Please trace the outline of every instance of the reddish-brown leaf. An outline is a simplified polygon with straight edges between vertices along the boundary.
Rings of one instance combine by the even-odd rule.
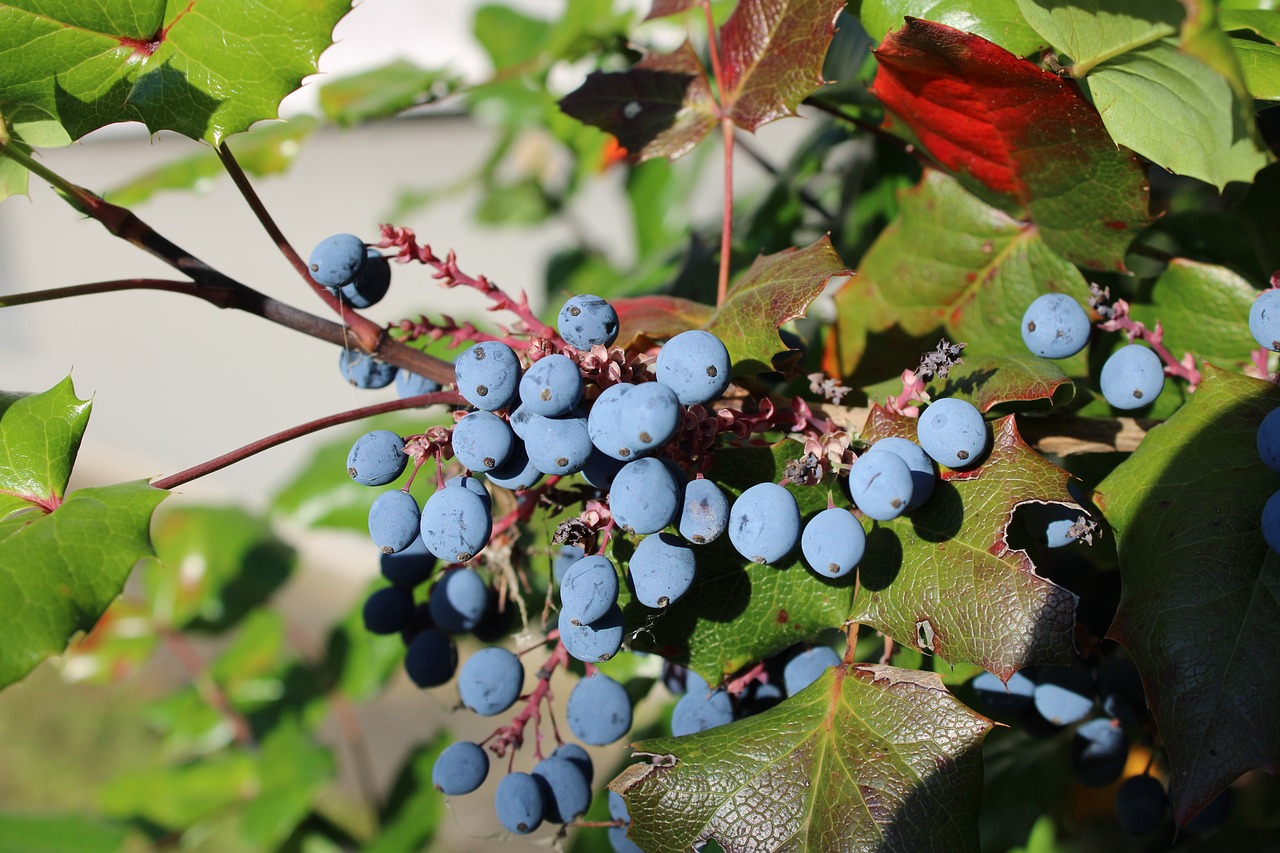
[[[978,192],[1034,220],[1050,247],[1076,264],[1094,269],[1123,269],[1124,251],[1135,234],[1148,223],[1146,178],[1134,155],[1116,147],[1096,110],[1085,100],[1076,86],[980,37],[940,24],[907,17],[905,26],[887,36],[876,54],[879,64],[874,91],[897,121],[903,123],[936,160]]]
[[[721,51],[727,109],[734,123],[750,132],[770,121],[795,114],[798,103],[824,83],[821,72],[826,53],[835,32],[835,18],[845,6],[845,0],[742,0],[721,29]]]
[[[620,328],[617,345],[623,346],[641,335],[657,339],[668,338],[690,329],[700,329],[707,325],[714,313],[712,306],[679,297],[658,295],[615,299],[610,301],[619,316]]]
[[[678,14],[699,5],[699,0],[654,0],[650,11],[644,20],[651,20],[657,18]]]
[[[687,42],[671,54],[651,54],[624,72],[593,72],[577,90],[560,100],[562,112],[612,134],[636,161],[641,161],[655,157],[677,158],[698,143],[717,124],[716,107],[705,72],[693,48]]]

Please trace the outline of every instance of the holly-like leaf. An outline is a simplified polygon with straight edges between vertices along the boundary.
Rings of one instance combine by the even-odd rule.
[[[759,256],[731,288],[706,328],[724,340],[732,359],[735,375],[752,375],[777,369],[776,355],[789,352],[782,344],[777,330],[787,322],[804,316],[809,304],[822,293],[831,277],[849,273],[836,253],[828,236],[807,247]]]
[[[240,166],[248,175],[263,176],[284,173],[290,168],[301,149],[301,144],[319,125],[313,116],[301,115],[284,122],[276,122],[260,125],[249,132],[229,140],[228,145]],[[226,170],[216,152],[201,144],[197,152],[188,157],[166,163],[107,191],[105,195],[112,203],[125,207],[133,207],[164,190],[206,190],[216,180],[226,175]]]
[[[1170,790],[1176,821],[1182,825],[1238,776],[1256,767],[1274,773],[1280,763],[1280,728],[1274,724],[1280,696],[1280,558],[1268,548],[1259,529],[1263,504],[1280,486],[1280,477],[1259,464],[1255,437],[1260,420],[1280,404],[1280,391],[1272,384],[1209,367],[1199,389],[1175,415],[1148,433],[1140,447],[1099,485],[1095,499],[1115,534],[1122,581],[1121,601],[1109,635],[1125,645],[1139,669],[1170,765]]]
[[[845,0],[741,0],[720,31],[726,110],[736,125],[752,132],[770,121],[793,115],[799,102],[824,84],[821,72],[827,49],[834,35],[836,17],[845,6]]]
[[[945,378],[931,380],[925,388],[933,398],[956,397],[966,400],[985,413],[997,406],[1008,403],[1047,400],[1054,406],[1064,406],[1074,398],[1074,384],[1054,361],[1026,354],[1019,356],[965,358],[962,364],[951,369]]]
[[[617,345],[622,346],[634,340],[641,335],[656,339],[668,338],[687,330],[704,328],[710,320],[716,310],[711,306],[674,296],[651,295],[616,299],[611,302],[618,314],[620,330]]]
[[[801,692],[768,712],[687,737],[650,740],[634,746],[653,763],[631,766],[608,786],[625,798],[631,819],[630,837],[649,853],[694,849],[698,842],[713,839],[728,853],[763,850],[925,850],[978,851],[978,817],[982,784],[981,743],[992,723],[955,700],[936,675],[881,665],[856,664],[835,666]]]
[[[1047,247],[1040,229],[1021,222],[979,200],[947,175],[929,170],[919,185],[903,194],[898,218],[886,228],[864,257],[858,276],[835,295],[840,333],[836,342],[842,374],[851,375],[864,354],[867,336],[898,326],[913,338],[941,329],[950,340],[967,343],[966,358],[988,355],[1021,357],[1027,353],[1020,332],[1021,317],[1029,304],[1044,292],[1062,292],[1086,304],[1089,287],[1077,268]],[[1071,375],[1083,374],[1083,357],[1060,362]]]
[[[106,0],[88,5],[57,0],[31,0],[22,3],[0,2],[0,100],[0,110],[13,122],[41,117],[59,122],[73,140],[107,124],[141,120],[152,132],[168,129],[216,144],[228,135],[248,129],[256,120],[276,118],[280,101],[316,70],[319,54],[330,45],[332,29],[350,7],[348,0],[252,0],[236,3],[191,2],[177,3],[160,0]]]
[[[1186,8],[1176,0],[1088,0],[1066,3],[1049,0],[1016,0],[1026,21],[1059,51],[1069,58],[1073,75],[1081,77],[1099,62],[1177,33],[1186,15]]]
[[[61,652],[75,631],[89,630],[118,593],[136,561],[153,553],[149,536],[150,515],[167,493],[140,482],[81,490],[65,497],[65,490],[90,413],[90,403],[76,398],[70,377],[47,392],[26,396],[0,394],[0,600],[15,602],[15,607],[0,624],[0,688],[21,678],[45,657]]]
[[[993,423],[992,450],[976,469],[946,472],[927,503],[895,521],[878,523],[869,533],[866,553],[859,567],[860,588],[850,617],[886,634],[902,645],[929,650],[947,660],[976,663],[1006,681],[1023,665],[1067,662],[1073,653],[1076,595],[1037,575],[1027,554],[1010,546],[1007,533],[1016,507],[1030,502],[1078,507],[1065,488],[1069,475],[1024,444],[1011,414]],[[869,442],[892,435],[914,439],[915,420],[896,416],[877,406],[871,412],[861,438]]]
[[[1159,322],[1164,330],[1164,343],[1179,357],[1188,350],[1202,359],[1220,365],[1244,366],[1249,361],[1249,354],[1257,345],[1248,330],[1249,311],[1259,292],[1248,281],[1224,267],[1176,258],[1152,285],[1144,299],[1130,302],[1132,316],[1152,329]]]
[[[462,86],[461,78],[443,68],[425,69],[400,58],[377,68],[341,78],[325,84],[320,91],[320,106],[326,118],[343,127],[351,127],[370,120],[390,117],[410,108],[432,103],[457,91]]]
[[[659,157],[675,159],[693,148],[717,124],[716,107],[705,71],[693,48],[687,42],[671,54],[651,54],[624,72],[592,72],[578,89],[561,99],[560,107],[566,114],[614,135],[622,146],[638,161]]]
[[[1149,220],[1145,172],[1132,154],[1116,147],[1098,113],[1072,84],[982,38],[943,25],[911,18],[903,28],[889,35],[875,53],[879,64],[874,93],[941,165],[966,181],[967,185],[1035,223],[1047,246],[1074,263],[1093,269],[1122,270],[1125,248]]]
[[[633,601],[624,605],[628,629],[634,633],[630,648],[656,653],[691,667],[713,685],[742,667],[844,623],[851,607],[855,578],[851,575],[835,580],[820,577],[808,569],[797,553],[780,565],[755,565],[738,554],[724,535],[712,543],[696,547],[697,571],[691,590],[659,614]],[[788,440],[774,447],[718,449],[709,477],[734,496],[756,483],[781,481],[786,463],[803,455],[803,446]],[[827,507],[828,492],[837,505],[848,505],[840,489],[789,485],[804,520]],[[621,540],[615,540],[614,558],[626,557]]]
[[[866,0],[861,4],[860,21],[874,40],[880,41],[891,31],[902,27],[907,16],[940,23],[984,38],[1019,56],[1027,56],[1037,51],[1047,43],[1025,20],[1016,0],[891,0]]]

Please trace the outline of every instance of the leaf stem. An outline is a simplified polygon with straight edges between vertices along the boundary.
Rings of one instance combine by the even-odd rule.
[[[449,363],[396,341],[383,329],[351,312],[345,314],[368,326],[364,338],[354,326],[350,334],[344,326],[330,322],[268,297],[215,269],[161,235],[129,210],[109,202],[57,174],[8,141],[0,139],[0,156],[8,157],[51,184],[73,208],[96,220],[112,234],[142,249],[192,279],[198,287],[189,290],[177,288],[175,282],[157,288],[144,283],[162,280],[138,279],[143,283],[131,288],[117,282],[78,286],[86,289],[82,291],[64,288],[6,297],[0,306],[26,304],[77,295],[128,289],[161,289],[197,296],[220,307],[237,308],[309,335],[344,347],[355,346],[387,362],[446,384],[454,382],[453,366]]]
[[[717,90],[720,115],[720,125],[723,142],[724,176],[724,190],[720,254],[717,284],[717,307],[723,305],[727,294],[732,243],[733,201],[733,158],[735,129],[728,105],[721,58],[710,0],[701,0],[708,36],[708,49]]]
[[[435,392],[358,408],[312,420],[271,435],[210,460],[151,483],[156,488],[169,490],[226,467],[269,449],[299,437],[331,427],[394,411],[428,406],[435,404],[460,404],[464,402],[461,396],[455,392]]]
[[[334,292],[313,280],[307,265],[284,235],[253,188],[247,176],[234,157],[227,144],[224,140],[216,149],[220,160],[242,196],[279,251],[316,295],[349,326],[359,342],[361,349],[371,352],[376,350],[383,331],[380,327],[341,303]]]

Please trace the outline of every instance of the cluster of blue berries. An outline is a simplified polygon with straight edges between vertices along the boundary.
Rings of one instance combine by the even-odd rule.
[[[1252,304],[1249,317],[1249,326],[1251,333],[1260,346],[1269,351],[1280,351],[1280,289],[1273,288],[1262,292]],[[1276,409],[1266,415],[1259,426],[1256,438],[1257,452],[1264,465],[1272,471],[1280,473],[1280,409]],[[1265,540],[1272,551],[1280,553],[1280,491],[1276,491],[1265,503],[1261,517],[1262,532]]]

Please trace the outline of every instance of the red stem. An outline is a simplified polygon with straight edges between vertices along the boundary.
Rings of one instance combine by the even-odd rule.
[[[465,402],[457,392],[435,392],[427,394],[363,407],[319,418],[271,435],[201,464],[153,482],[153,486],[160,489],[169,490],[248,458],[256,454],[294,439],[320,430],[384,413],[439,404],[457,405]]]
[[[710,0],[703,0],[702,4],[708,35],[708,49],[718,94],[724,163],[724,190],[720,258],[717,285],[717,307],[723,305],[727,293],[732,241],[734,124],[729,112],[729,107],[723,75],[723,69]]]
[[[502,757],[510,750],[518,750],[524,742],[524,733],[529,721],[533,721],[536,729],[541,718],[540,706],[542,702],[546,701],[550,710],[550,681],[556,667],[568,665],[569,657],[563,642],[557,640],[557,645],[548,659],[537,673],[538,683],[525,700],[525,705],[509,724],[496,730],[483,741],[481,745],[488,744],[491,740],[490,748],[497,756]],[[535,744],[535,760],[542,760],[540,736]]]
[[[172,629],[163,627],[158,630],[161,639],[186,671],[198,693],[232,725],[234,740],[243,747],[250,748],[256,746],[251,727],[246,718],[233,707],[225,693],[209,673],[207,664],[198,651],[184,635]]]

